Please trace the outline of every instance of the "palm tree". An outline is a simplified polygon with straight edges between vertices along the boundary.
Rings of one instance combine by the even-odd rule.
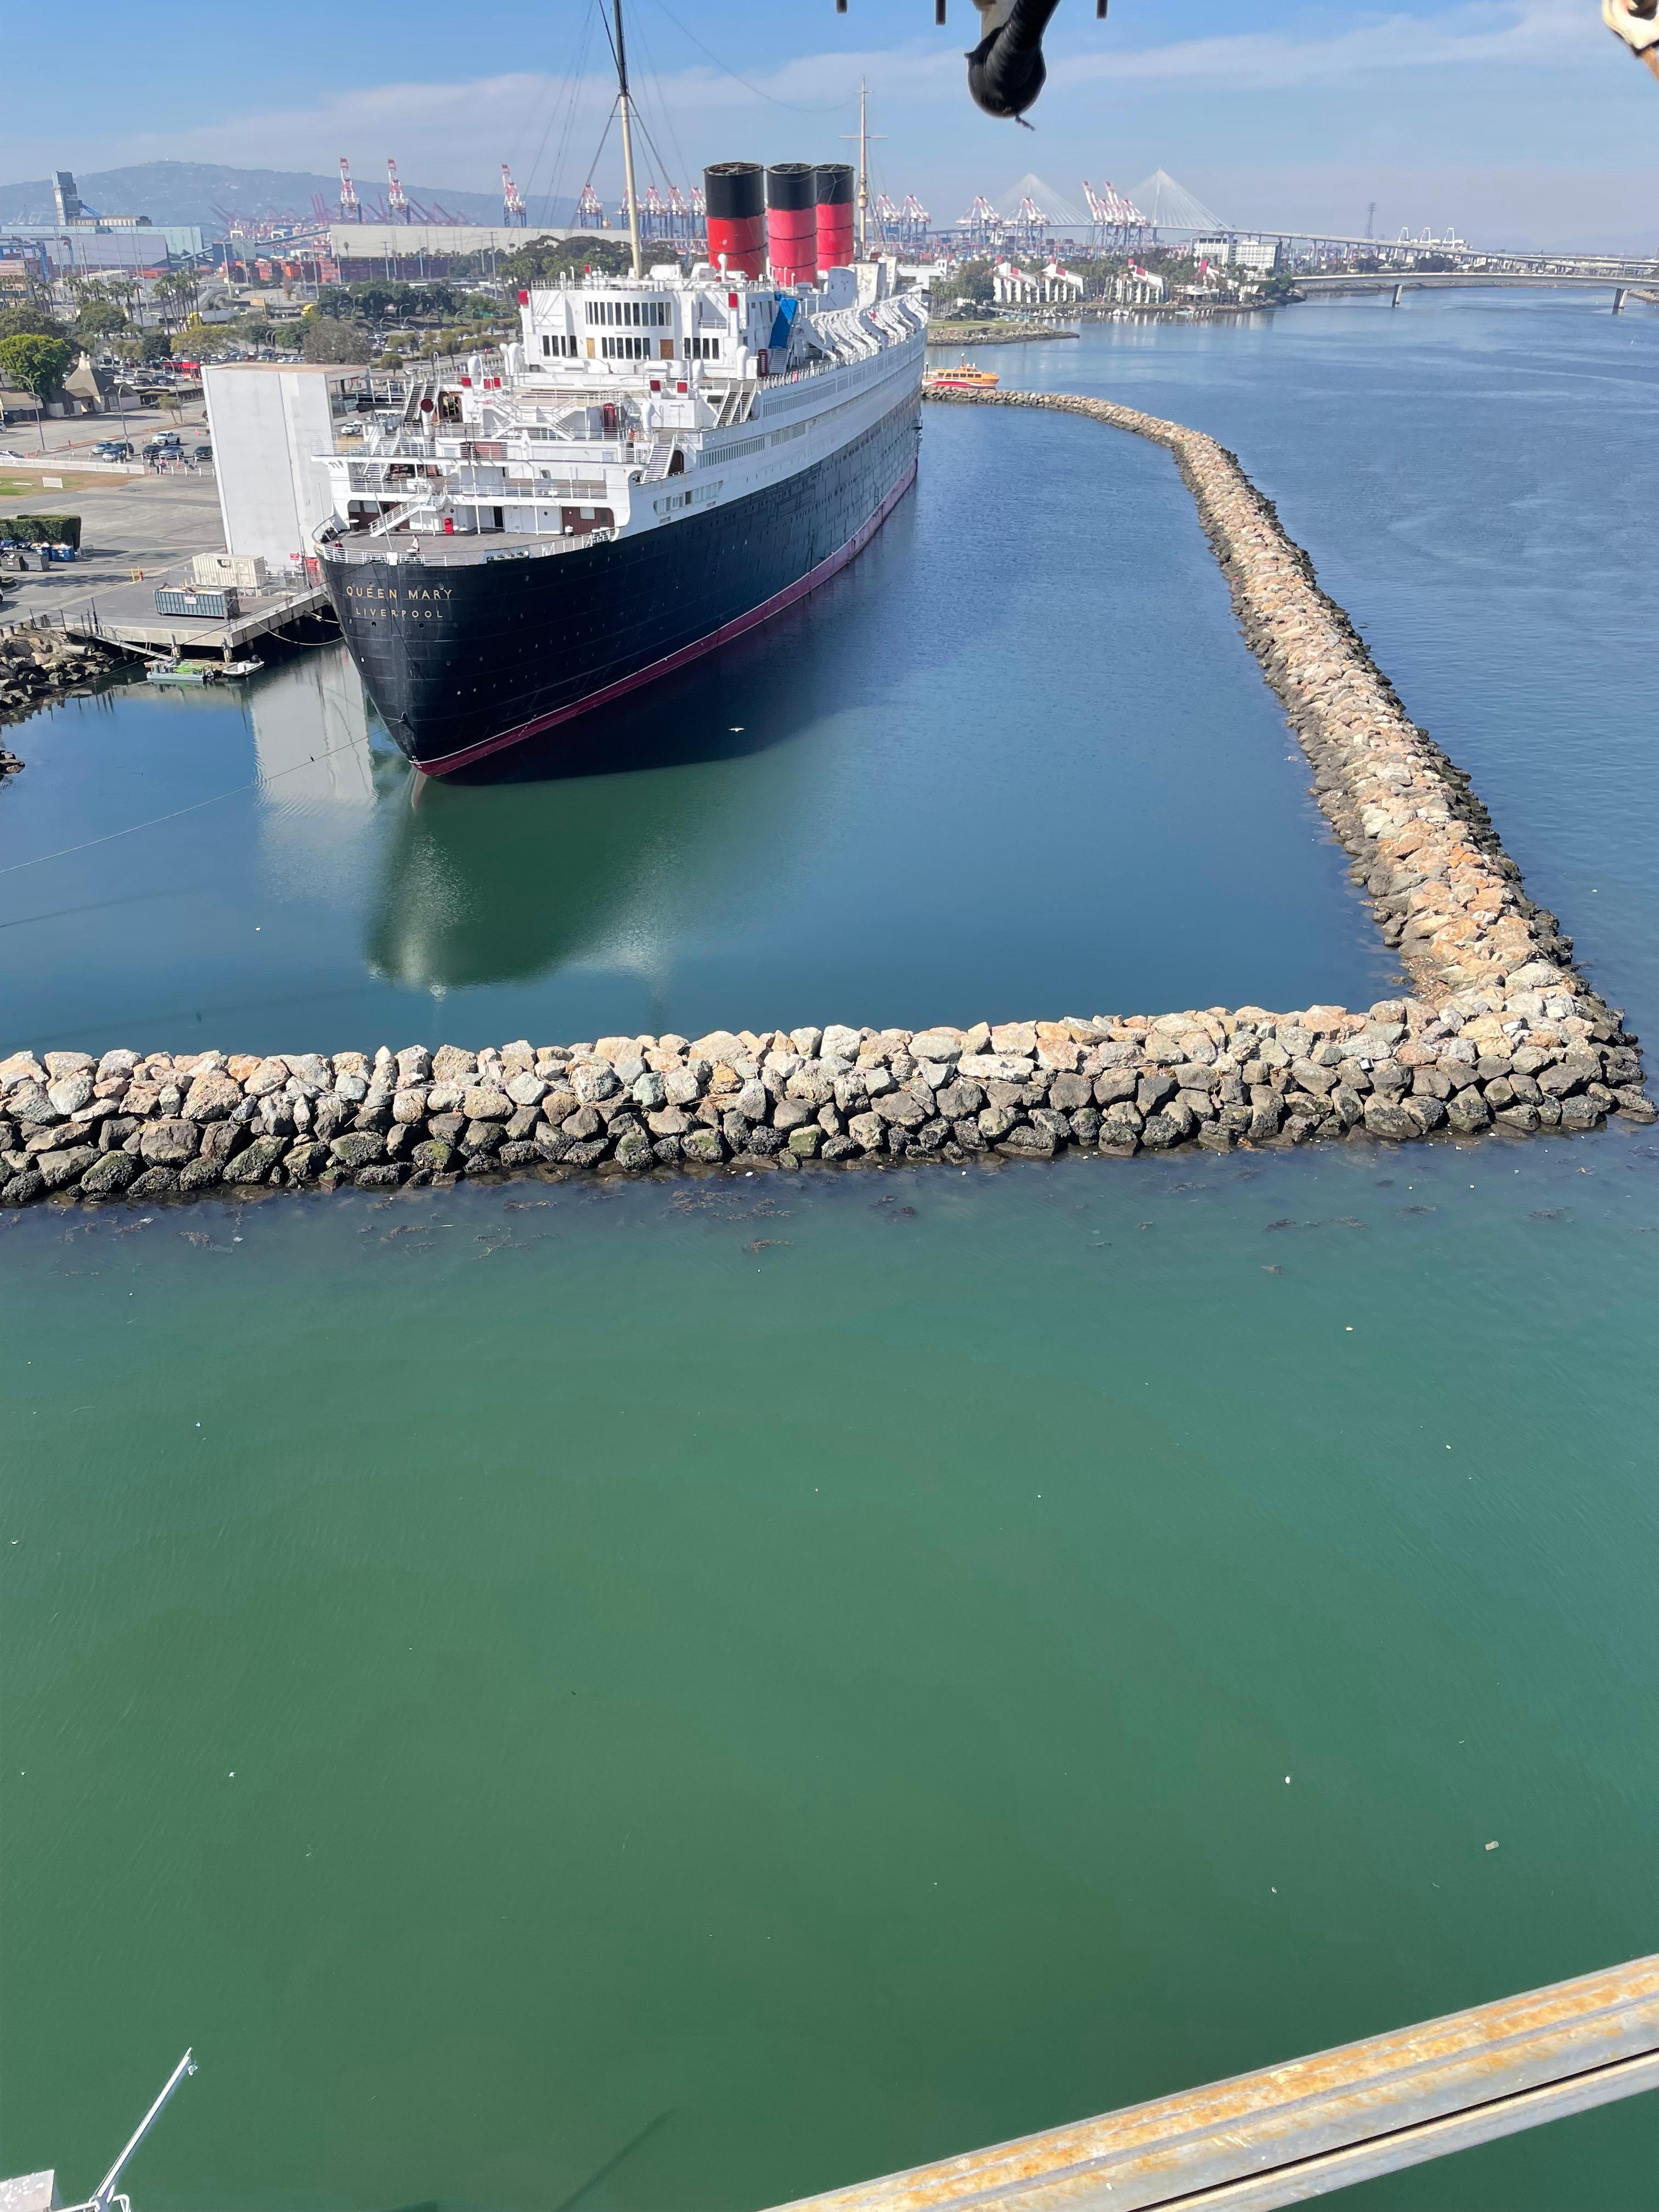
[[[195,309],[199,293],[199,273],[188,264],[168,268],[156,281],[154,292],[163,308],[162,320],[164,327],[173,327],[185,320]]]

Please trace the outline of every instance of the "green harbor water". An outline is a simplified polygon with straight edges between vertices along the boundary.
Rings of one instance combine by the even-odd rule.
[[[1655,1440],[1659,1131],[1587,1139],[564,1187],[539,1183],[0,1216],[0,2171],[57,2166],[66,2196],[92,2187],[186,2043],[202,2060],[129,2177],[141,2212],[659,2212],[763,2205],[1659,1949],[1659,1498]],[[1306,308],[1245,331],[1109,330],[999,370],[1123,398],[1223,434],[1282,510],[1417,714],[1474,775],[1507,842],[1638,1032],[1659,1016],[1659,782],[1645,633],[1628,618],[1659,467],[1620,428],[1659,375],[1659,322],[1454,294],[1404,312]],[[757,753],[639,759],[634,777],[763,789],[770,834],[844,856],[846,943],[824,925],[815,988],[904,1007],[926,993],[1030,994],[1046,939],[1068,1002],[1262,996],[1234,972],[1364,989],[1382,970],[1247,659],[1165,682],[1225,626],[1197,563],[1161,597],[1111,560],[1113,536],[1156,551],[1160,480],[1101,466],[1099,619],[1084,630],[1023,599],[996,696],[1027,699],[1019,773],[1001,772],[963,676],[865,671],[856,717],[826,704]],[[521,822],[611,817],[580,777],[448,792],[450,887],[401,961],[374,933],[408,797],[366,725],[361,792],[243,800],[248,827],[137,848],[96,923],[97,878],[35,867],[0,878],[8,1038],[189,1042],[198,1012],[314,1042],[530,1034],[773,991],[814,918],[765,867],[713,910],[675,801],[626,881],[655,932],[553,932],[515,978],[501,915],[534,908]],[[1645,2208],[1659,2152],[1659,2103],[1642,2099],[1348,2193],[1356,2208]],[[7,794],[3,866],[167,810],[90,775],[121,706],[25,725],[26,774]],[[728,678],[760,699],[897,617],[848,596]],[[244,945],[280,883],[310,884],[278,909],[305,939],[286,1001]],[[161,746],[173,806],[246,779],[191,740]],[[1224,834],[1237,809],[1291,830],[1257,890]],[[1074,701],[1111,652],[1109,768],[1091,762]],[[941,805],[979,872],[978,921],[934,848]],[[900,910],[872,905],[859,823],[878,824]],[[968,672],[969,600],[933,617]],[[1113,807],[1086,883],[1077,812]],[[861,746],[885,743],[879,804],[857,793]],[[221,925],[144,934],[153,900]],[[988,530],[978,554],[987,591],[1019,549]],[[1034,866],[1043,822],[1062,824],[1066,869]],[[890,727],[870,691],[908,684]],[[1206,939],[1225,984],[1197,987]]]

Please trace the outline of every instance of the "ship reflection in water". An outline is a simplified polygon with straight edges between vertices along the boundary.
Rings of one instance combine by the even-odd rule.
[[[791,744],[822,714],[816,697],[781,697],[764,646],[747,641],[723,654],[715,668],[688,673],[516,751],[497,768],[443,781],[408,774],[395,827],[383,850],[368,922],[367,961],[375,975],[403,986],[441,992],[532,978],[557,969],[632,972],[658,991],[690,941],[743,933],[757,886],[788,866],[789,828],[813,819],[817,748]]]

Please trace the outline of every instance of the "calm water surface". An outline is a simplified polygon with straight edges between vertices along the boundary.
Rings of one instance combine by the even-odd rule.
[[[186,2041],[204,2062],[133,2173],[147,2212],[372,2212],[392,2204],[611,2212],[757,2204],[1201,2080],[1659,1948],[1655,1328],[1659,1132],[1592,1139],[572,1189],[536,1185],[13,1219],[0,1231],[4,1911],[0,2165],[89,2187]],[[673,787],[659,817],[591,775],[439,793],[416,813],[340,673],[313,659],[235,708],[149,700],[31,723],[4,818],[8,860],[101,834],[266,773],[264,789],[77,860],[3,876],[9,1035],[518,1035],[737,1017],[806,975],[811,1013],[1109,1004],[1361,994],[1376,959],[1158,459],[1085,426],[939,414],[907,526],[796,627],[708,672],[709,709],[745,724],[787,685],[811,708],[752,751],[644,761],[627,788]],[[1000,368],[1120,396],[1217,430],[1265,485],[1419,715],[1475,774],[1508,842],[1639,1030],[1659,1012],[1654,734],[1644,634],[1629,617],[1659,466],[1626,424],[1653,397],[1659,325],[1556,301],[1451,297],[1401,309],[1304,308],[1257,331],[1108,331]],[[1647,2206],[1659,2112],[1641,2100],[1351,2194],[1372,2207]],[[970,544],[937,517],[977,497],[1014,517]]]
[[[866,556],[799,611],[584,732],[465,785],[421,784],[373,724],[343,648],[275,667],[238,697],[125,688],[31,724],[27,775],[6,793],[5,858],[79,851],[0,875],[0,938],[13,962],[0,1039],[292,1048],[747,1026],[948,1021],[1223,1003],[1369,1002],[1388,991],[1395,968],[1353,897],[1278,709],[1233,627],[1225,589],[1167,457],[1083,423],[930,409],[921,481]]]

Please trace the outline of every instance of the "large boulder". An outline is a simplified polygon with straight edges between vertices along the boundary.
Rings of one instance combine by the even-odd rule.
[[[172,1195],[177,1192],[179,1182],[178,1172],[171,1167],[158,1166],[147,1169],[129,1187],[128,1195],[132,1199],[144,1200]]]
[[[1391,1140],[1410,1140],[1420,1136],[1422,1131],[1417,1121],[1403,1106],[1373,1098],[1365,1102],[1364,1126],[1371,1134]]]
[[[278,1164],[289,1146],[291,1141],[287,1136],[273,1134],[258,1138],[222,1169],[222,1179],[228,1182],[252,1182],[264,1181]]]
[[[147,1122],[142,1130],[139,1152],[146,1165],[178,1168],[198,1153],[201,1133],[192,1120],[172,1118]]]
[[[142,1172],[139,1160],[120,1151],[100,1152],[81,1176],[81,1188],[88,1196],[99,1197],[111,1196],[125,1190]]]
[[[58,1077],[47,1085],[47,1097],[58,1115],[67,1118],[91,1102],[94,1093],[94,1078],[91,1072],[83,1070]]]
[[[333,1158],[341,1168],[354,1172],[382,1161],[386,1156],[385,1139],[375,1132],[353,1131],[334,1139],[329,1147]]]
[[[182,1105],[185,1117],[196,1123],[210,1123],[224,1121],[241,1102],[243,1092],[229,1074],[221,1071],[210,1071],[194,1078]]]
[[[81,1145],[40,1152],[34,1156],[33,1164],[49,1192],[65,1188],[73,1183],[78,1183],[84,1174],[101,1158],[94,1146]]]

